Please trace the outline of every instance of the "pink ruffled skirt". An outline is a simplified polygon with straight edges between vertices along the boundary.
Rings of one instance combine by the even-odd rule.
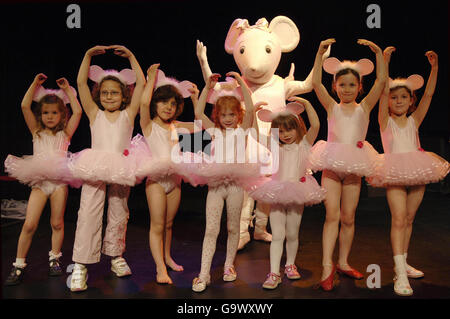
[[[249,196],[257,201],[259,201],[270,204],[293,205],[303,205],[308,206],[320,203],[325,199],[326,190],[319,185],[313,176],[309,175],[305,175],[299,182],[286,181],[282,181],[271,179],[265,183],[259,186],[250,188],[249,191]]]
[[[10,176],[15,178],[22,183],[31,186],[44,181],[50,181],[58,183],[65,183],[77,188],[81,186],[82,181],[74,176],[68,166],[69,162],[66,152],[53,152],[29,156],[17,157],[9,154],[4,162],[5,170]]]
[[[379,154],[368,141],[360,142],[356,145],[331,142],[320,140],[312,147],[308,162],[308,167],[315,172],[317,171],[330,170],[338,173],[349,174],[354,174],[358,176],[369,176],[374,174],[376,168],[379,163]]]
[[[367,178],[368,183],[375,187],[384,187],[398,185],[408,186],[419,185],[423,185],[440,181],[450,172],[450,165],[447,161],[436,154],[431,152],[419,151],[413,152],[384,154],[380,155],[380,164],[373,176]]]

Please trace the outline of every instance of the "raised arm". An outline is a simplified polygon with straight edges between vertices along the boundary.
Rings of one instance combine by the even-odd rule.
[[[220,75],[218,74],[212,74],[207,80],[206,84],[201,93],[198,101],[194,108],[195,118],[195,119],[200,120],[202,121],[202,125],[204,129],[214,128],[214,123],[206,116],[204,112],[209,91],[213,88],[217,82]]]
[[[298,97],[292,97],[288,100],[290,101],[297,102],[303,105],[307,114],[310,125],[310,126],[306,133],[305,137],[309,144],[313,145],[318,135],[320,127],[320,122],[318,116],[316,112],[309,101],[305,99]]]
[[[252,127],[253,121],[254,111],[254,106],[253,101],[251,96],[251,92],[247,85],[238,72],[230,72],[225,75],[230,76],[232,76],[236,79],[240,86],[244,99],[245,108],[245,112],[241,127],[245,130],[251,127]]]
[[[60,89],[62,89],[69,98],[70,104],[72,110],[72,114],[69,120],[65,129],[65,132],[70,139],[72,137],[78,126],[82,115],[82,110],[75,93],[70,86],[66,78],[61,78],[56,81]]]
[[[181,129],[179,133],[183,134],[187,131],[186,130],[190,133],[193,133],[200,132],[202,129],[201,125],[200,127],[195,125],[195,122],[190,122],[174,121],[176,129]],[[191,99],[193,107],[195,113],[195,108],[198,102],[199,95],[199,91],[197,87],[194,83],[190,83],[192,84],[192,88],[189,89],[189,92],[191,92]]]
[[[207,50],[206,46],[202,45],[204,44],[198,40],[197,39],[196,51],[197,57],[199,61],[201,68],[204,81],[206,84],[212,73],[212,72],[208,63],[207,56]]]
[[[385,74],[386,78],[384,88],[381,95],[379,103],[378,122],[379,122],[380,130],[383,131],[385,130],[389,117],[389,79],[388,81],[389,75],[389,65],[391,57],[391,54],[395,51],[395,47],[390,46],[385,49],[383,53],[385,66],[386,70]]]
[[[428,111],[435,89],[437,80],[438,68],[438,55],[433,51],[427,51],[425,55],[426,55],[431,66],[431,70],[424,93],[421,100],[416,109],[412,114],[413,117],[416,123],[416,127],[420,126]]]
[[[22,100],[21,105],[22,112],[27,125],[32,135],[38,128],[38,123],[34,114],[31,109],[31,105],[33,101],[33,97],[37,89],[44,83],[47,78],[46,74],[40,73],[35,76],[35,77],[32,83],[26,92]]]
[[[376,79],[374,84],[369,92],[365,98],[361,101],[361,105],[368,115],[376,104],[379,99],[381,94],[385,87],[386,77],[386,65],[381,48],[374,43],[370,41],[362,39],[357,40],[358,44],[359,44],[368,46],[376,55]]]
[[[144,135],[145,136],[149,136],[151,132],[150,106],[151,98],[152,100],[153,91],[156,79],[157,71],[160,64],[153,64],[147,69],[148,80],[146,84],[140,97],[140,123],[141,129]]]
[[[109,47],[107,46],[96,46],[86,51],[79,70],[77,80],[78,92],[79,92],[81,104],[84,111],[88,117],[90,122],[92,123],[97,113],[98,109],[97,105],[93,99],[88,85],[88,79],[89,69],[91,61],[92,56],[104,54]]]
[[[322,76],[323,56],[328,50],[331,45],[336,42],[335,39],[331,38],[323,41],[320,43],[318,51],[315,60],[313,70],[312,81],[312,85],[320,102],[327,112],[328,113],[336,102],[330,95],[322,83]]]
[[[144,74],[134,54],[130,50],[123,46],[119,45],[113,45],[108,48],[114,49],[114,54],[126,58],[128,58],[132,69],[135,73],[136,77],[136,81],[131,100],[130,104],[127,108],[127,111],[130,118],[131,122],[133,122],[139,110],[141,97],[144,87],[146,83]]]

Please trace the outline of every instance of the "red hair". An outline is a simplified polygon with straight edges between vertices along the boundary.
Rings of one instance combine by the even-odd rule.
[[[238,124],[242,123],[245,112],[240,102],[236,97],[232,96],[221,96],[216,102],[213,108],[211,116],[212,120],[216,126],[214,127],[222,128],[219,120],[220,118],[220,112],[224,109],[230,109],[238,115]]]

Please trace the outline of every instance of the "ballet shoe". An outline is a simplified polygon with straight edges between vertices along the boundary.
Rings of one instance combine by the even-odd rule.
[[[424,273],[421,271],[407,264],[406,266],[406,270],[408,278],[419,279],[417,278],[422,278],[424,277]]]
[[[364,278],[363,274],[362,274],[356,270],[351,267],[350,268],[352,269],[348,270],[345,270],[340,268],[338,264],[336,267],[337,272],[346,276],[354,279],[359,280]]]
[[[330,275],[325,279],[319,282],[314,288],[317,289],[321,288],[322,290],[327,291],[331,291],[334,287],[334,278],[336,271],[336,267],[334,264]]]
[[[255,240],[267,242],[271,242],[272,240],[272,235],[266,231],[257,231],[255,227],[255,231],[253,237]]]
[[[403,274],[396,275],[393,280],[394,282],[394,291],[397,295],[402,296],[410,296],[413,294],[413,290],[409,284],[407,274],[403,273]]]
[[[238,250],[240,250],[244,248],[250,241],[250,235],[248,231],[244,233],[239,234],[241,235],[240,236],[238,247]]]

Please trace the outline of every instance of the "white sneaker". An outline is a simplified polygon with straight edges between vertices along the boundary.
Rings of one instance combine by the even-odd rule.
[[[397,295],[402,296],[410,296],[414,293],[409,283],[408,278],[406,273],[402,273],[400,274],[395,276],[393,280],[394,280],[394,291]]]
[[[128,265],[123,257],[118,257],[111,260],[111,271],[113,271],[117,276],[118,277],[122,277],[131,275],[132,273]]]
[[[87,283],[86,285],[87,279],[87,268],[84,266],[80,264],[75,264],[73,271],[71,275],[70,288],[71,291],[75,292],[79,291],[83,291],[87,289]]]

